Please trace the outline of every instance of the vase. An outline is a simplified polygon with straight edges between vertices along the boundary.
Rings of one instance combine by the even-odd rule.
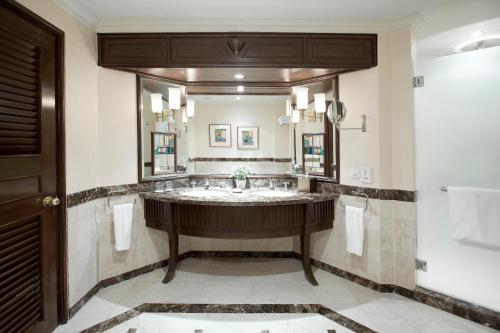
[[[240,180],[236,179],[235,182],[236,180],[236,188],[243,190],[246,188],[246,179]]]

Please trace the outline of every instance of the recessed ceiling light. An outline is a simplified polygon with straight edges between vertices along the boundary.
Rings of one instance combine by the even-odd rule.
[[[243,74],[237,73],[239,74],[235,74],[234,77],[236,79],[243,79],[245,76]]]
[[[237,91],[239,92],[243,92],[244,90],[244,86],[240,86],[242,85],[238,86],[237,87]]]
[[[239,96],[237,96],[236,99],[239,100],[242,98]]]
[[[476,38],[474,37],[478,37],[482,35],[482,31],[478,30],[476,31],[474,31],[471,35],[471,37]]]

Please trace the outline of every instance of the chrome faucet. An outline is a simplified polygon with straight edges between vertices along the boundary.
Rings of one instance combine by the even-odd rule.
[[[269,179],[269,189],[272,190],[274,189],[274,183],[272,179]]]
[[[191,184],[190,182],[192,189],[195,189],[196,185],[196,181],[192,180],[194,181],[191,181]]]
[[[283,186],[284,184],[284,189],[287,190],[288,190],[288,187],[289,183],[288,182],[284,182]]]
[[[207,177],[205,184],[205,189],[208,189],[210,187],[210,183]]]

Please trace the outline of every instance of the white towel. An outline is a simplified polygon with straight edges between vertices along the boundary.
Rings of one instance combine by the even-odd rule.
[[[451,227],[450,231],[452,239],[464,242],[500,249],[500,190],[462,187],[448,187],[448,198]]]
[[[345,216],[346,232],[347,246],[346,248],[347,252],[360,256],[362,256],[363,252],[364,230],[363,218],[363,214],[364,210],[361,208],[349,206],[347,205],[345,208]]]
[[[130,249],[131,243],[132,226],[133,208],[134,203],[126,203],[124,204],[118,204],[113,206],[114,226],[115,244],[115,248],[117,251],[121,251]]]

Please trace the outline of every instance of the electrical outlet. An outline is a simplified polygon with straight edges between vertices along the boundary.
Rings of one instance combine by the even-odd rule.
[[[420,271],[427,272],[427,262],[424,260],[416,258],[415,260],[415,264],[416,270]]]

